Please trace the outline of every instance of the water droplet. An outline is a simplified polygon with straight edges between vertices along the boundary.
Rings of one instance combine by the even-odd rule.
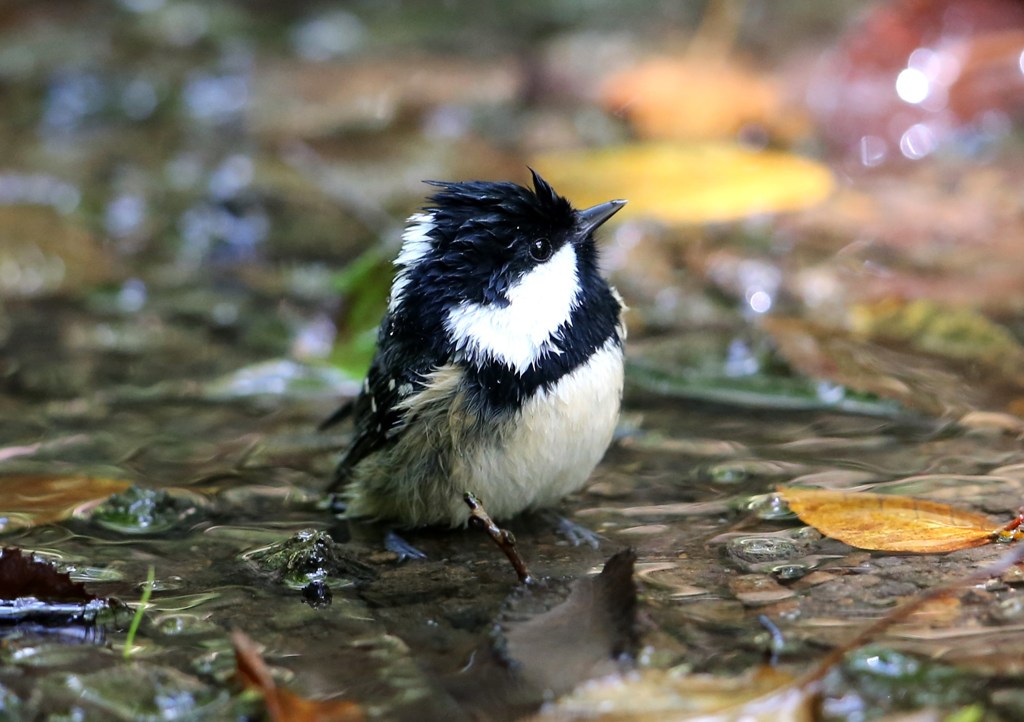
[[[771,570],[771,575],[780,581],[791,581],[802,578],[810,571],[810,566],[798,563],[788,563],[773,567]]]
[[[767,520],[777,520],[792,519],[795,515],[789,510],[787,505],[779,498],[777,494],[771,493],[751,497],[748,503],[748,510],[752,512],[762,519]]]
[[[732,538],[728,541],[726,547],[727,551],[735,560],[748,564],[760,564],[790,559],[799,555],[800,551],[793,541],[775,536],[748,536]]]

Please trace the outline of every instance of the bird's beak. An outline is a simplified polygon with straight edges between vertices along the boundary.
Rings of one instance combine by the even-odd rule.
[[[580,232],[581,237],[586,237],[607,221],[626,204],[626,200],[614,200],[596,205],[578,212]]]

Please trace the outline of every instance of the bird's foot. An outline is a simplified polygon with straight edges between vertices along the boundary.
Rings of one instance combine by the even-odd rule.
[[[600,535],[584,526],[556,513],[550,513],[549,516],[554,524],[556,532],[564,538],[573,546],[579,546],[582,544],[586,544],[597,550],[600,546],[601,539]]]
[[[347,502],[342,494],[338,493],[329,493],[327,496],[327,508],[331,514],[338,516],[344,516],[347,510]]]
[[[427,559],[427,555],[422,551],[415,547],[400,536],[393,530],[388,530],[385,535],[384,540],[384,548],[397,555],[399,563],[412,559],[418,560]]]

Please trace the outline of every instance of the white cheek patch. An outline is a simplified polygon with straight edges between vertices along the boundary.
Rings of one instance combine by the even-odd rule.
[[[412,268],[431,251],[433,242],[429,235],[434,227],[434,216],[429,213],[418,213],[413,215],[408,219],[406,228],[402,235],[403,245],[393,264],[399,269],[393,281],[389,301],[388,310],[392,313],[399,307],[403,299],[403,295],[409,281],[408,276],[408,269]]]
[[[509,288],[506,294],[508,306],[487,305],[465,302],[448,312],[446,326],[461,352],[473,359],[493,358],[500,361],[522,374],[545,353],[561,353],[555,333],[569,318],[578,301],[579,285],[575,247],[567,243],[545,263],[531,270]]]

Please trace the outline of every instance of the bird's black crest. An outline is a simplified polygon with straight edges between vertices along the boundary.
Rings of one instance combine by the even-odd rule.
[[[477,228],[491,231],[500,237],[510,235],[513,230],[509,225],[519,226],[519,233],[528,232],[532,227],[539,231],[549,232],[553,229],[571,230],[575,222],[573,209],[568,200],[561,196],[535,171],[531,169],[534,188],[530,189],[511,182],[470,181],[464,182],[426,181],[430,185],[444,189],[428,198],[429,205],[423,209],[434,214],[436,226],[450,230]]]

